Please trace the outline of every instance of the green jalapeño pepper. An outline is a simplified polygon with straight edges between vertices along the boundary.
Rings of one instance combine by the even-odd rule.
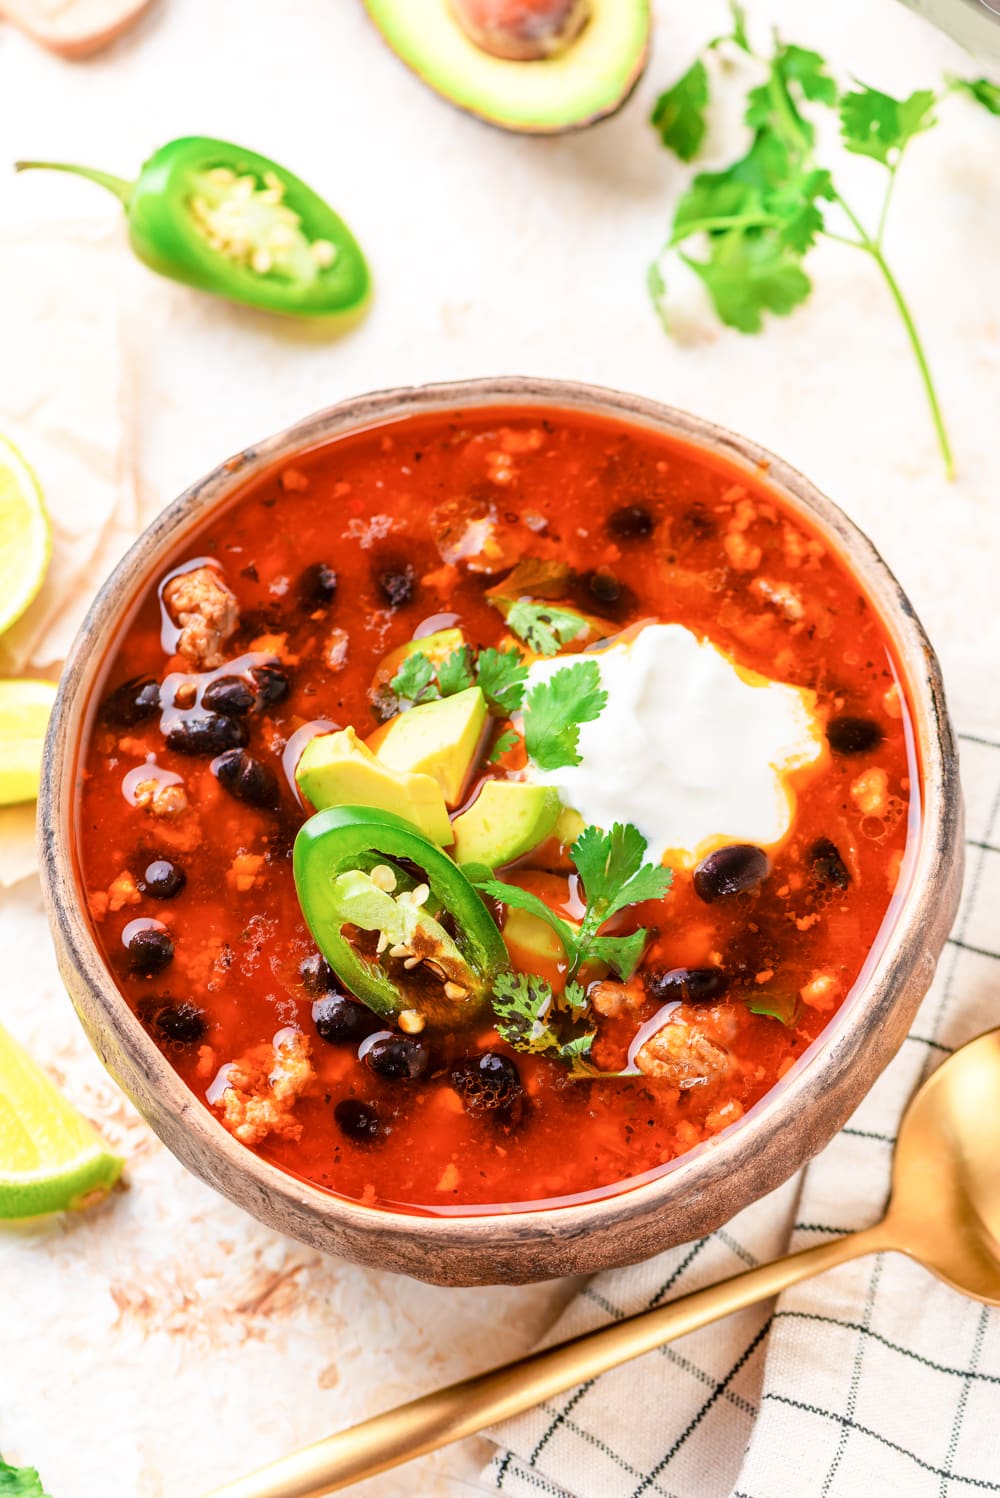
[[[405,1025],[415,1031],[427,1025],[450,1029],[470,1022],[486,1008],[495,976],[510,965],[505,944],[482,898],[455,863],[408,822],[389,813],[366,807],[335,807],[317,813],[299,830],[294,847],[294,876],[302,911],[322,955],[348,990],[387,1021],[406,1015]]]
[[[162,147],[145,163],[136,181],[130,182],[93,169],[69,164],[31,161],[16,162],[17,171],[36,168],[70,172],[107,188],[119,198],[126,211],[132,248],[144,263],[158,273],[228,299],[273,312],[316,317],[351,311],[363,304],[369,290],[369,273],[363,254],[343,220],[301,180],[267,158],[224,141],[188,136]]]

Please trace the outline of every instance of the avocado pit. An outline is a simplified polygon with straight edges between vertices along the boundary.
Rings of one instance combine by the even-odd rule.
[[[591,0],[450,0],[452,10],[463,31],[479,48],[493,56],[514,61],[539,61],[556,56],[565,51],[581,32],[591,15]]]

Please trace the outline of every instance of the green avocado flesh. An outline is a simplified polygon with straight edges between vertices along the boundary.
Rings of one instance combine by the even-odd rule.
[[[650,0],[593,0],[592,12],[580,35],[560,55],[537,61],[513,61],[494,57],[471,42],[454,16],[448,0],[364,0],[370,14],[394,52],[431,87],[458,106],[503,128],[534,133],[556,133],[589,123],[614,111],[627,97],[645,64],[650,24]]]
[[[557,791],[553,788],[511,781],[487,781],[469,809],[453,820],[455,843],[453,855],[457,864],[482,864],[495,868],[505,865],[529,852],[553,832],[560,815],[561,805]]]

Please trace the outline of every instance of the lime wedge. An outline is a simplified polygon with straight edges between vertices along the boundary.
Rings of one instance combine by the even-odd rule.
[[[121,1174],[123,1160],[111,1153],[90,1123],[61,1095],[52,1082],[11,1036],[0,1026],[0,1219],[20,1219],[89,1206],[104,1198]]]
[[[20,454],[6,439],[0,437],[0,632],[4,631],[24,612],[41,587],[51,554],[50,525],[37,479]]]
[[[38,795],[40,767],[46,728],[57,688],[55,683],[35,680],[0,680],[0,806],[34,800]]]

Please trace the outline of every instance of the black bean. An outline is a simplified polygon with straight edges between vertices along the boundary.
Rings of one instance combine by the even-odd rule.
[[[398,608],[411,601],[415,588],[415,572],[411,563],[406,563],[388,568],[379,572],[376,579],[378,587],[384,598],[392,608]]]
[[[867,753],[878,747],[884,736],[881,728],[875,721],[863,717],[848,715],[841,715],[830,720],[827,726],[827,737],[831,748],[835,753],[846,756],[854,756]]]
[[[186,874],[182,868],[166,859],[157,859],[148,864],[142,877],[138,882],[138,887],[141,894],[160,900],[172,899],[182,891],[186,883]]]
[[[518,1068],[510,1058],[499,1053],[485,1052],[480,1055],[467,1058],[453,1066],[450,1076],[451,1085],[461,1098],[466,1109],[471,1115],[504,1114],[509,1118],[514,1109],[523,1105],[524,1095]]]
[[[725,994],[729,986],[727,977],[721,968],[707,967],[703,968],[677,968],[666,971],[644,973],[644,981],[648,996],[657,1003],[663,1003],[678,1000],[691,1004],[714,1003]]]
[[[233,675],[226,675],[213,679],[202,694],[201,705],[208,710],[231,717],[240,717],[246,715],[255,704],[257,695],[244,677]]]
[[[586,574],[585,581],[588,592],[599,604],[610,605],[619,601],[622,591],[621,583],[610,570],[603,568]]]
[[[257,709],[263,711],[286,699],[289,692],[289,680],[286,672],[279,666],[271,664],[253,667],[250,673],[257,685]]]
[[[100,710],[101,720],[109,726],[117,728],[131,727],[155,715],[160,709],[160,684],[150,677],[136,677],[124,683],[106,698]]]
[[[373,1107],[355,1098],[345,1098],[336,1104],[334,1111],[334,1119],[341,1132],[354,1141],[360,1143],[370,1142],[377,1138],[381,1130],[381,1123],[377,1112]]]
[[[634,504],[621,507],[608,516],[607,525],[608,532],[617,539],[628,540],[638,539],[648,536],[654,528],[654,520],[648,509],[640,505]]]
[[[717,528],[715,522],[701,504],[695,504],[681,516],[677,524],[671,531],[671,539],[680,545],[689,540],[696,542],[715,536]]]
[[[237,800],[260,808],[274,808],[279,799],[278,781],[270,768],[243,749],[233,749],[218,757],[212,767],[220,784]]]
[[[314,952],[300,963],[299,973],[304,987],[311,997],[318,998],[331,991],[336,987],[336,978],[333,971],[319,952]]]
[[[357,1001],[335,990],[318,999],[312,1006],[312,1017],[319,1037],[330,1044],[340,1044],[360,1041],[373,1031],[378,1023],[371,1010]]]
[[[770,862],[765,852],[754,845],[734,844],[717,850],[706,857],[694,870],[694,887],[698,896],[707,903],[755,889],[770,873]]]
[[[139,1016],[147,1027],[156,1032],[161,1039],[186,1045],[195,1043],[203,1037],[207,1028],[207,1018],[204,1011],[195,1004],[188,1002],[176,1003],[165,997],[143,1001],[139,1006]]]
[[[304,569],[299,579],[298,590],[300,599],[304,607],[309,608],[323,607],[329,605],[336,595],[338,584],[337,572],[326,563],[318,562]]]
[[[176,752],[193,756],[204,755],[217,755],[226,750],[241,746],[247,742],[248,734],[245,724],[238,719],[227,717],[221,714],[207,713],[183,718],[168,729],[166,736],[166,745]]]
[[[850,875],[846,865],[837,848],[831,839],[822,836],[810,848],[808,854],[812,874],[817,883],[845,890],[850,882]]]
[[[129,940],[127,946],[130,968],[134,973],[148,976],[161,971],[174,959],[174,945],[168,933],[164,928],[152,926],[136,931]]]
[[[376,1073],[388,1079],[399,1080],[415,1080],[421,1078],[427,1071],[430,1059],[430,1051],[426,1043],[414,1037],[386,1035],[375,1039],[365,1052],[364,1061]]]

